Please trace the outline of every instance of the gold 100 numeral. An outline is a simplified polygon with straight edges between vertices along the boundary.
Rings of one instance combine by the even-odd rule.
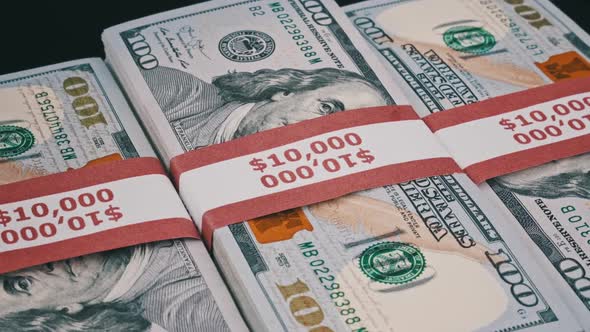
[[[89,86],[87,81],[80,77],[69,77],[63,83],[63,87],[67,94],[75,98],[72,102],[72,106],[77,114],[82,125],[87,128],[99,124],[108,124],[102,113],[100,112],[98,103],[92,96],[88,95],[89,90]]]

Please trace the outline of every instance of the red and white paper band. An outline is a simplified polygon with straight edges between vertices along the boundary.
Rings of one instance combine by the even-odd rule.
[[[423,119],[445,146],[458,164],[477,184],[491,178],[542,164],[550,161],[569,157],[590,151],[590,78],[566,81],[495,98],[447,111],[434,114]]]
[[[426,126],[409,106],[388,106],[342,112],[284,127],[270,130],[180,155],[171,161],[171,168],[178,185],[180,193],[206,242],[210,245],[214,229],[253,218],[338,197],[352,192],[423,177],[458,172],[460,169]]]
[[[185,237],[198,238],[198,234],[188,214],[158,160],[154,158],[137,158],[65,172],[1,186],[0,191],[0,273],[54,261],[137,244],[167,239]]]

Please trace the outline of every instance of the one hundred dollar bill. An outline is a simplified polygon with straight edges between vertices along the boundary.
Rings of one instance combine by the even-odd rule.
[[[534,260],[513,233],[512,227],[481,196],[478,189],[461,175],[447,175],[378,188],[231,226],[220,230],[218,240],[230,233],[236,242],[216,247],[216,256],[232,287],[244,287],[245,299],[260,312],[260,330],[273,331],[468,331],[510,331],[524,329],[534,331],[579,331],[580,327]]]
[[[56,173],[100,163],[143,156],[154,156],[152,149],[104,64],[98,58],[85,61],[78,61],[55,66],[50,68],[0,76],[0,101],[2,108],[0,117],[0,184],[15,182],[30,177]]]
[[[237,330],[246,329],[228,292],[201,242],[192,240],[175,240],[147,244],[83,256],[46,264],[0,275],[0,302],[4,304],[0,310],[0,331],[228,331],[231,326]],[[98,59],[85,59],[8,75],[0,76],[0,185],[40,176],[127,158],[155,156],[136,119],[104,63]]]
[[[332,0],[310,1],[229,1],[213,1],[133,21],[106,30],[103,35],[107,57],[164,158],[170,158],[184,152],[261,131],[344,110],[398,103],[408,104],[386,71],[374,65],[378,60]]]
[[[534,87],[569,78],[586,77],[590,74],[590,50],[587,34],[547,0],[451,0],[447,1],[427,0],[376,0],[361,2],[344,8],[350,20],[377,52],[390,73],[402,87],[414,107],[423,115]]]
[[[437,326],[449,330],[514,330],[528,327],[540,330],[578,330],[575,319],[570,315],[527,252],[511,234],[493,208],[481,208],[478,190],[464,177],[448,177],[448,185],[438,178],[420,180],[433,183],[429,189],[413,183],[416,192],[405,194],[401,186],[392,186],[324,204],[323,214],[314,215],[313,206],[218,230],[214,238],[214,253],[242,309],[254,330],[268,331],[293,330],[335,331],[340,330],[431,330]],[[381,66],[331,1],[257,1],[245,2],[215,1],[134,21],[107,30],[103,35],[107,56],[163,156],[169,158],[189,150],[226,141],[263,130],[339,111],[367,106],[407,102],[393,82],[394,77]],[[424,312],[442,311],[438,319],[424,319]],[[439,304],[431,310],[424,311],[423,307],[430,302]],[[453,309],[458,298],[464,300],[459,310]],[[423,301],[413,301],[415,292],[427,291],[418,296]],[[407,300],[397,299],[398,294],[405,294]],[[439,295],[444,289],[448,298]]]
[[[540,0],[501,1],[497,0],[462,1],[401,0],[397,1],[367,1],[344,8],[349,17],[381,56],[398,83],[405,85],[404,90],[414,105],[420,108],[425,115],[531,87],[571,78],[590,76],[590,36],[548,1]],[[514,230],[524,236],[528,248],[533,252],[554,282],[554,287],[569,305],[585,329],[590,329],[590,246],[588,229],[590,188],[588,172],[590,160],[587,154],[558,161],[491,180],[481,186],[507,215],[513,217]]]
[[[491,207],[484,208],[477,188],[463,175],[420,180],[400,186],[390,186],[220,229],[214,235],[214,254],[252,328],[257,331],[341,331],[431,330],[442,326],[446,330],[515,330],[527,327],[548,331],[559,329],[575,331],[578,327],[530,256]],[[353,108],[407,102],[392,79],[332,1],[287,1],[211,2],[134,21],[107,30],[103,35],[107,57],[163,156],[169,158],[189,150],[226,141],[263,130]]]
[[[514,224],[519,226],[529,245],[541,259],[540,263],[548,270],[552,279],[560,281],[555,283],[555,287],[568,302],[585,329],[590,328],[590,243],[590,225],[588,221],[590,217],[590,177],[588,172],[590,168],[590,153],[556,161],[533,168],[492,179],[481,186],[503,209],[516,220]]]

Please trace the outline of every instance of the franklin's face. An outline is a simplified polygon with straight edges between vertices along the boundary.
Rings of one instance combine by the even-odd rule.
[[[18,312],[33,309],[40,309],[77,311],[81,305],[104,297],[121,276],[125,267],[120,260],[109,259],[109,253],[99,253],[33,267],[18,271],[0,275],[0,317],[12,312]]]
[[[242,120],[234,137],[239,137],[270,129],[295,123],[339,111],[360,108],[384,105],[387,103],[376,89],[360,81],[344,81],[328,86],[309,91],[276,93],[270,100],[257,103]]]
[[[535,167],[502,176],[498,178],[499,182],[510,188],[516,188],[540,181],[541,181],[546,177],[562,174],[567,174],[590,177],[590,153],[580,155],[560,160],[554,161]],[[555,190],[559,190],[559,188],[555,188]]]

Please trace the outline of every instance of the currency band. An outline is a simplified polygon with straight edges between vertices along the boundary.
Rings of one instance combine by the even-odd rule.
[[[486,100],[480,102],[427,116],[424,121],[446,147],[457,163],[475,183],[480,183],[488,179],[590,151],[590,78],[564,81]]]
[[[385,185],[431,176],[460,172],[460,169],[424,123],[409,106],[387,106],[341,112],[284,127],[272,129],[227,142],[182,154],[171,160],[171,170],[182,198],[203,236],[204,240],[211,248],[214,230],[238,222],[339,197],[349,193]]]
[[[0,274],[32,266],[103,251],[155,241],[182,237],[199,238],[198,232],[158,160],[154,158],[135,158],[64,172],[0,186]]]

